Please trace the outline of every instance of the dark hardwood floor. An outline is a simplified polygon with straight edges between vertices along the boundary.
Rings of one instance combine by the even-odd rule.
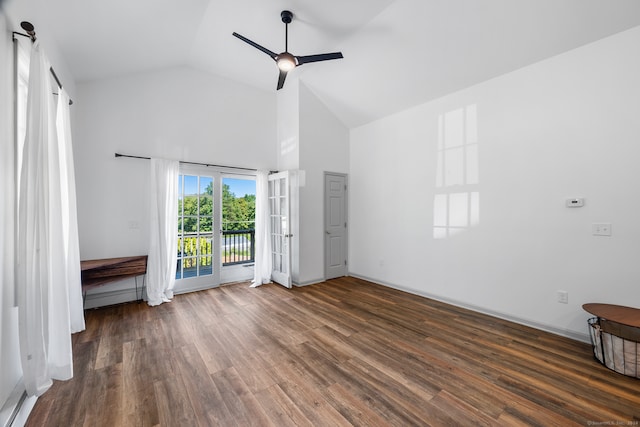
[[[74,379],[57,383],[37,401],[28,421],[28,426],[317,426],[530,425],[547,426],[596,425],[639,425],[640,416],[640,381],[612,372],[595,361],[590,345],[356,279],[346,278],[290,290],[272,284],[253,289],[242,283],[174,297],[173,302],[156,307],[133,303],[86,311],[87,330],[74,336]]]

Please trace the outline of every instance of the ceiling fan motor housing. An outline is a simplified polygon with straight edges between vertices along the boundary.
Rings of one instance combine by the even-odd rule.
[[[291,23],[293,18],[293,14],[291,11],[285,10],[281,12],[281,18],[283,23],[287,24]]]

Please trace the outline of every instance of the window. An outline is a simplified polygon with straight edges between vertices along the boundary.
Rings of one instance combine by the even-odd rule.
[[[213,200],[214,178],[210,176],[191,175],[181,174],[178,179],[178,256],[176,274],[176,279],[181,279],[209,275],[213,275],[213,251],[214,205]]]

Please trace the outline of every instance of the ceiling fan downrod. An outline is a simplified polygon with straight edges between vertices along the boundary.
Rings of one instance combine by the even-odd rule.
[[[282,21],[285,25],[285,52],[288,52],[288,26],[292,21],[293,17],[293,13],[289,11],[285,10],[281,12],[281,19]]]

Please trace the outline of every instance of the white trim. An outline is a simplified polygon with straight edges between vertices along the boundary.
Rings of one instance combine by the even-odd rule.
[[[20,380],[9,396],[3,407],[0,410],[0,426],[5,427],[17,427],[24,426],[37,400],[37,396],[28,397],[26,393],[23,381],[20,378]]]
[[[567,329],[554,327],[543,323],[535,322],[500,312],[491,310],[471,304],[464,303],[459,301],[424,292],[422,292],[387,282],[382,281],[365,276],[356,274],[350,272],[349,276],[364,280],[415,295],[431,299],[491,316],[533,328],[550,333],[586,343],[590,343],[590,338],[588,334],[581,334]]]
[[[188,293],[212,289],[216,288],[220,286],[220,284],[214,284],[210,283],[208,284],[197,284],[193,286],[179,289],[175,289],[174,295],[175,293],[175,295]]]
[[[223,266],[220,273],[220,280],[221,284],[245,281],[251,281],[254,276],[254,272],[255,264],[253,261],[252,263]]]
[[[134,286],[121,289],[99,292],[94,291],[86,294],[84,309],[90,309],[137,301],[139,295],[146,303],[146,293],[140,280],[137,291]],[[230,269],[230,274],[223,275],[223,279],[220,285],[238,282],[249,282],[253,276],[253,271],[254,263],[249,264],[241,264],[222,267],[223,271]],[[174,288],[174,294],[182,294],[216,288],[219,285],[204,281],[192,281],[190,286],[183,286],[179,288]],[[213,276],[199,276],[203,278],[207,277],[211,278]],[[183,279],[187,281],[196,278]],[[236,275],[231,271],[236,270]]]
[[[27,398],[25,393],[25,399],[20,406],[16,415],[12,422],[11,427],[23,427],[26,423],[31,412],[36,403],[38,398],[34,396],[28,397]]]
[[[118,290],[102,292],[97,292],[86,295],[84,307],[85,309],[89,309],[102,307],[124,303],[136,301],[137,297],[135,288],[127,288]],[[138,295],[141,291],[138,288]]]
[[[297,287],[302,287],[311,285],[316,284],[322,283],[326,281],[324,278],[319,278],[315,279],[302,282],[296,283],[298,282],[293,282],[292,284]]]

